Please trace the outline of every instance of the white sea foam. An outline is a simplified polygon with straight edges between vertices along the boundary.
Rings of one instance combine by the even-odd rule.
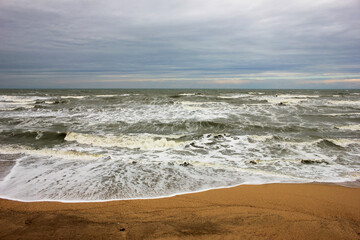
[[[174,139],[178,139],[186,136],[182,134],[169,134],[165,135],[157,134],[144,134],[147,136],[155,138],[159,138]]]
[[[159,135],[153,136],[148,134],[144,135],[134,135],[112,136],[98,136],[87,134],[68,132],[65,138],[66,141],[75,141],[82,144],[86,144],[95,146],[106,147],[116,147],[136,149],[147,150],[161,150],[179,147],[187,145],[185,142],[177,142],[173,140],[168,140],[164,137],[158,138]]]
[[[252,96],[252,94],[233,94],[231,95],[222,95],[218,96],[218,98],[227,99],[231,99],[244,98]]]
[[[216,105],[224,105],[228,103],[216,102],[209,102],[211,101],[204,102],[200,102],[184,101],[179,102],[184,105],[199,105],[203,106]]]
[[[0,111],[11,111],[16,109],[19,107],[9,107],[5,105],[4,107],[4,105],[0,103]]]
[[[87,96],[61,96],[62,99],[82,99],[86,97]]]
[[[347,130],[356,131],[360,131],[360,124],[355,124],[357,125],[350,125],[336,126],[335,128],[342,130]]]
[[[227,103],[207,102],[176,101],[174,104],[164,104],[160,105],[154,104],[140,104],[135,102],[130,105],[118,104],[120,105],[114,105],[112,109],[105,109],[102,111],[87,111],[86,114],[81,107],[77,107],[78,111],[66,112],[61,115],[61,112],[56,113],[61,116],[67,117],[70,114],[85,115],[81,119],[81,124],[91,127],[101,124],[105,125],[114,123],[115,122],[124,122],[131,124],[142,122],[153,122],[170,123],[190,120],[207,121],[220,118],[225,118],[228,116],[230,107]],[[36,115],[33,112],[32,115]]]
[[[326,138],[325,140],[329,141],[337,145],[341,146],[346,147],[351,144],[360,144],[360,143],[359,139],[346,139],[340,138],[336,139]],[[315,145],[322,142],[323,140],[324,139],[319,139],[314,141],[310,141],[296,142],[287,141],[284,143],[288,145],[301,146],[308,146]]]
[[[346,112],[344,113],[336,113],[322,114],[320,115],[331,116],[353,116],[360,115],[360,113],[352,113]]]
[[[109,95],[94,95],[97,97],[104,98],[108,98],[115,97],[118,95],[107,94]]]
[[[249,135],[249,139],[250,138],[257,141],[265,141],[271,139],[273,139],[273,136],[271,135]]]
[[[178,164],[166,164],[165,156],[161,156],[157,162],[145,161],[135,163],[127,163],[118,158],[114,158],[104,161],[80,161],[75,164],[71,161],[67,160],[46,161],[42,159],[31,161],[25,158],[18,162],[16,167],[4,182],[0,183],[0,193],[1,197],[31,201],[42,199],[73,201],[97,201],[113,199],[150,198],[204,190],[211,188],[230,186],[237,184],[258,184],[266,182],[298,182],[310,181],[305,179],[274,171],[231,166],[222,163],[204,164],[205,159],[198,156],[194,157],[191,166],[185,167]]]
[[[28,109],[33,108],[37,100],[45,100],[49,99],[48,97],[30,96],[18,96],[4,95],[0,95],[0,110],[13,110],[19,108],[24,108]]]
[[[309,146],[317,144],[323,141],[323,139],[317,139],[319,140],[309,141],[284,141],[284,144],[288,145],[301,146]]]
[[[198,102],[184,101],[179,102],[183,105],[200,105],[204,103],[207,103],[205,102]]]
[[[268,102],[274,104],[282,104],[297,105],[303,102],[307,101],[307,99],[299,99],[283,98],[273,98],[271,99],[267,99]]]
[[[129,94],[130,93],[126,93],[124,94],[120,94],[115,96],[125,97],[130,96],[139,96],[143,94],[139,94],[135,93],[137,94],[133,93]]]
[[[356,101],[344,100],[329,100],[328,103],[334,105],[351,105],[360,106],[360,101]]]
[[[227,105],[227,103],[215,102],[198,102],[184,101],[180,101],[181,105],[183,105],[183,109],[190,110],[201,110],[208,114],[210,113],[205,111],[212,109],[213,110],[218,110],[217,108],[221,107],[219,106],[223,106]],[[221,112],[213,112],[213,114],[220,113],[221,115]]]
[[[0,151],[0,153],[5,154],[23,154],[37,156],[55,157],[62,158],[71,159],[92,160],[97,159],[102,157],[106,157],[105,155],[97,154],[92,154],[84,152],[81,152],[73,150],[64,150],[42,149],[34,149],[29,147],[9,146],[1,146]]]
[[[279,94],[281,95],[269,96],[259,96],[259,99],[267,100],[269,103],[274,104],[279,104],[298,105],[304,103],[309,103],[310,101],[314,101],[314,99],[316,99],[320,97],[319,95],[308,95],[288,94]]]
[[[111,155],[110,159],[96,156],[97,161],[77,161],[75,165],[72,160],[74,156],[67,157],[66,151],[40,151],[29,149],[22,150],[16,149],[4,153],[22,153],[34,156],[48,156],[61,157],[55,161],[46,161],[42,158],[35,161],[21,160],[12,173],[0,186],[0,193],[2,197],[31,201],[50,199],[70,201],[97,201],[113,199],[150,198],[197,191],[212,188],[242,184],[257,184],[275,182],[341,181],[351,179],[346,175],[340,177],[335,174],[340,171],[350,172],[350,170],[332,163],[332,159],[318,154],[311,154],[307,152],[307,145],[297,145],[292,148],[297,154],[285,159],[280,159],[270,154],[278,144],[284,144],[278,141],[271,145],[272,135],[251,135],[235,136],[224,134],[205,134],[202,138],[194,141],[196,146],[185,151],[202,151],[202,154],[183,154],[180,150],[179,154],[162,151],[155,154],[147,151],[141,154],[135,154],[124,149],[113,149],[107,153]],[[81,142],[82,137],[87,142],[94,142],[103,141],[105,137],[83,135],[85,134],[68,133],[68,137]],[[313,161],[316,164],[301,164],[302,159]],[[224,152],[218,150],[231,150],[235,153],[229,156]],[[170,135],[165,138],[180,138],[180,135]],[[188,166],[181,166],[183,160],[191,164]],[[256,165],[248,162],[252,159],[256,159]],[[321,164],[323,159],[332,164]],[[118,136],[114,139],[110,136],[111,140],[119,141]],[[159,136],[152,135],[151,139],[155,139]],[[264,145],[264,141],[269,141],[268,145]],[[79,159],[85,159],[82,155]],[[120,137],[121,141],[125,138]]]
[[[284,104],[297,105],[308,100],[307,98],[300,98],[286,97],[282,97],[278,96],[280,97],[274,97],[266,98],[266,99],[269,103],[276,104]]]
[[[317,95],[311,95],[295,94],[281,94],[277,96],[280,98],[298,98],[302,99],[311,98],[318,98],[321,96]]]
[[[335,144],[339,146],[346,147],[353,144],[360,145],[360,139],[328,139],[326,140],[330,141]]]

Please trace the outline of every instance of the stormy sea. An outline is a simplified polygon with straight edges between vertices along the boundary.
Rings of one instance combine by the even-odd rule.
[[[327,182],[336,183],[359,182],[360,176],[360,90],[164,90],[0,90],[0,197],[25,201],[53,200],[58,201],[101,201],[119,199],[154,198],[245,184]]]

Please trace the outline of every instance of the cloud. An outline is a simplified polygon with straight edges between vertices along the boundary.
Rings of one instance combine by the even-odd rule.
[[[360,78],[354,78],[350,79],[331,79],[311,80],[299,81],[295,83],[302,88],[316,88],[337,89],[359,89],[360,87]]]
[[[247,80],[230,79],[225,79],[227,80],[218,80],[212,81],[212,83],[217,84],[222,84],[220,85],[227,84],[233,84],[238,85],[243,84],[251,82]]]
[[[24,86],[24,78],[33,81],[31,76],[49,76],[41,80],[46,86],[56,86],[56,82],[60,79],[71,87],[71,80],[102,82],[110,82],[109,78],[104,78],[100,75],[128,75],[127,81],[162,79],[165,83],[184,80],[184,84],[190,84],[191,80],[201,79],[215,83],[213,79],[224,79],[222,84],[231,84],[232,79],[253,80],[263,80],[277,82],[285,76],[289,86],[296,86],[296,81],[311,76],[316,79],[326,75],[352,75],[359,78],[360,54],[360,3],[356,0],[341,1],[329,0],[318,1],[302,0],[289,1],[281,0],[262,1],[204,0],[178,0],[170,1],[160,0],[146,1],[106,0],[102,1],[86,0],[73,1],[67,0],[52,1],[2,0],[0,7],[0,87],[7,86],[11,77],[14,88]]]
[[[300,84],[304,84],[315,83],[326,84],[330,84],[347,83],[356,83],[360,84],[360,79],[331,79],[327,80],[323,80],[307,81],[302,81],[297,83]]]

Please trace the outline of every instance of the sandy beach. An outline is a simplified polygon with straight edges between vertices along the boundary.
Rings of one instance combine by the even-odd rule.
[[[159,199],[112,201],[108,202],[86,203],[33,202],[29,203],[5,200],[0,200],[0,239],[319,239],[360,239],[360,189],[333,185],[317,184],[269,184],[251,186],[245,185],[232,188],[220,189]]]

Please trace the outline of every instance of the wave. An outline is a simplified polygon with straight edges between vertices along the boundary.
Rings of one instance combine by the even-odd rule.
[[[224,105],[228,103],[218,102],[198,102],[184,101],[179,102],[183,105],[197,105],[201,106],[208,105]]]
[[[274,138],[274,136],[270,135],[249,135],[248,137],[253,140],[258,141],[266,141]]]
[[[99,136],[88,134],[70,132],[66,134],[65,141],[75,141],[81,144],[85,144],[94,146],[105,147],[115,147],[135,149],[146,150],[162,150],[184,146],[188,143],[185,142],[181,142],[173,140],[167,140],[166,136],[160,137],[157,135],[144,134],[142,135],[134,135],[112,136]]]
[[[342,138],[334,139],[328,138],[326,139],[320,139],[312,141],[299,142],[295,142],[285,141],[286,144],[294,145],[299,146],[309,146],[316,145],[325,147],[347,147],[350,145],[360,145],[360,139],[346,139]]]
[[[0,153],[5,154],[23,154],[35,156],[57,157],[62,158],[68,159],[87,160],[93,160],[101,158],[106,158],[107,156],[99,154],[95,154],[77,151],[75,150],[58,150],[43,148],[45,149],[36,149],[28,147],[22,146],[1,146],[0,151]]]
[[[328,102],[329,104],[338,105],[351,105],[360,106],[360,101],[356,101],[344,100],[329,100]]]
[[[227,123],[220,120],[219,121],[213,120],[214,121],[209,120],[206,120],[202,121],[181,121],[169,123],[157,122],[153,123],[152,127],[154,127],[157,131],[161,131],[184,132],[191,132],[191,133],[195,132],[198,134],[200,134],[212,132],[221,132],[233,129],[235,127],[231,123]]]
[[[11,104],[12,103],[8,104],[1,104],[0,102],[0,111],[6,111],[21,110],[34,108],[34,105],[28,104],[17,104],[19,103]]]
[[[306,95],[286,94],[279,94],[281,95],[267,96],[259,96],[259,99],[263,99],[272,104],[279,104],[297,105],[307,102],[312,99],[316,99],[320,97],[319,95]]]
[[[87,96],[61,96],[62,99],[82,99],[86,97]]]
[[[96,97],[103,98],[110,98],[118,96],[119,95],[114,95],[111,94],[107,95],[95,95]]]
[[[297,105],[301,103],[305,102],[309,99],[305,98],[286,98],[277,97],[273,98],[268,98],[266,99],[269,103],[274,104],[284,104]]]
[[[360,124],[355,124],[357,125],[349,125],[339,126],[335,126],[336,129],[344,130],[359,131],[360,131]]]
[[[27,102],[33,102],[39,100],[46,100],[50,98],[50,97],[32,96],[27,96],[9,95],[0,95],[0,102],[18,102],[22,103]]]
[[[218,98],[225,99],[230,99],[245,98],[250,97],[253,95],[251,94],[237,94],[233,95],[222,95],[218,96]]]
[[[266,125],[255,124],[251,125],[250,124],[248,125],[243,126],[243,129],[246,131],[252,132],[253,131],[277,132],[277,133],[280,132],[280,133],[285,132],[289,133],[294,132],[299,132],[310,131],[317,132],[318,130],[318,128],[314,127],[306,127],[298,125],[293,124],[291,125],[276,126]]]
[[[16,130],[12,131],[6,131],[2,132],[0,137],[0,141],[7,143],[17,143],[21,142],[23,144],[32,146],[37,145],[35,146],[42,145],[47,145],[58,144],[63,142],[65,137],[66,137],[66,133],[61,132],[41,131],[29,131]]]
[[[310,146],[315,145],[331,147],[347,147],[350,145],[357,144],[355,145],[360,145],[360,139],[349,139],[339,138],[335,139],[328,138],[324,139],[319,139],[312,141],[305,141],[297,142],[287,141],[284,139],[281,140],[281,142],[283,142],[286,144],[300,146]]]
[[[318,98],[321,96],[317,95],[312,95],[296,94],[281,94],[276,97],[283,98],[298,98],[302,99],[311,98]]]
[[[350,145],[360,145],[360,139],[327,139],[324,141],[328,141],[338,146],[344,147],[348,147]]]
[[[44,102],[52,98],[48,97],[36,96],[24,96],[4,95],[0,95],[0,110],[5,111],[28,109],[34,108],[36,103]]]
[[[95,95],[95,97],[103,98],[107,98],[120,97],[134,96],[141,95],[139,94],[97,94],[99,95]]]
[[[329,116],[353,116],[360,115],[360,113],[329,113],[327,114],[322,114],[320,115]]]
[[[181,101],[180,104],[181,104],[183,109],[190,110],[207,110],[211,109],[218,110],[217,108],[223,106],[228,105],[228,103],[220,102],[197,102],[185,101]]]

